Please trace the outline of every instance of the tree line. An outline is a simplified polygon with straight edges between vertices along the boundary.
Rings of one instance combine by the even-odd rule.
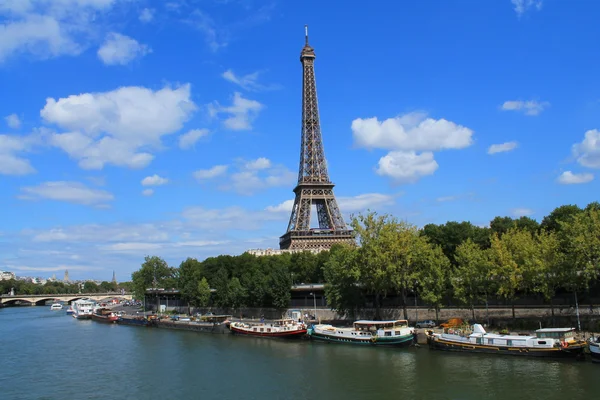
[[[290,286],[295,283],[325,283],[325,294],[332,309],[344,314],[354,314],[372,302],[378,317],[385,297],[399,296],[407,318],[408,297],[416,295],[437,312],[449,297],[470,309],[491,299],[499,299],[512,304],[522,295],[541,295],[550,305],[558,290],[566,290],[577,294],[588,290],[597,281],[600,271],[600,203],[594,202],[582,209],[574,204],[557,207],[539,223],[528,217],[495,217],[488,227],[480,227],[467,222],[453,222],[426,225],[422,229],[391,216],[369,212],[352,217],[351,225],[357,235],[358,246],[338,245],[318,254],[307,252],[257,257],[247,253],[237,256],[222,255],[199,261],[190,257],[174,269],[158,256],[147,256],[140,269],[132,274],[132,287],[137,298],[143,298],[146,288],[157,287],[179,289],[183,298],[198,307],[215,306],[229,308],[252,307],[287,307],[290,300]]]

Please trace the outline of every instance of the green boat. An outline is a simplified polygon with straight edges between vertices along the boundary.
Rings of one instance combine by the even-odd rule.
[[[374,321],[366,320],[359,320],[354,322],[352,327],[336,327],[326,324],[313,325],[308,329],[307,333],[312,340],[370,346],[395,346],[399,347],[408,346],[416,343],[416,336],[414,328],[408,326],[408,321],[404,320]]]

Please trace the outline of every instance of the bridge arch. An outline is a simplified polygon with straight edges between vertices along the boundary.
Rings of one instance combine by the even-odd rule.
[[[14,299],[7,300],[2,303],[4,305],[16,305],[17,302],[25,302],[30,304],[31,305],[36,303],[34,303],[28,299],[24,298],[12,298]]]
[[[37,306],[45,305],[45,302],[49,301],[53,301],[56,299],[53,297],[47,297],[49,298],[35,299],[35,300],[34,304]]]

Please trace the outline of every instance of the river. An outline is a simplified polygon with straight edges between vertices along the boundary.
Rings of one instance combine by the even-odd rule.
[[[93,321],[79,321],[65,315],[65,311],[51,311],[47,307],[17,307],[0,309],[0,340],[3,358],[0,370],[0,398],[5,399],[329,399],[492,399],[556,399],[567,400],[600,398],[600,366],[589,362],[559,361],[437,352],[431,351],[427,347],[403,349],[365,348],[346,345],[240,337],[227,334],[217,335],[129,326],[101,324]]]

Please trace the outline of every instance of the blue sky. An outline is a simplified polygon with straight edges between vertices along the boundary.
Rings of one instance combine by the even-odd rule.
[[[127,280],[146,254],[163,256],[173,266],[190,256],[200,259],[220,254],[239,254],[250,248],[276,248],[287,226],[299,160],[301,105],[301,65],[298,58],[304,42],[304,23],[309,25],[310,42],[317,54],[316,69],[323,138],[329,171],[342,212],[347,216],[370,208],[420,225],[458,220],[486,226],[495,215],[530,216],[539,220],[557,206],[568,203],[583,205],[598,199],[597,170],[600,166],[600,92],[597,17],[600,5],[591,1],[528,0],[347,2],[343,3],[234,0],[3,0],[0,7],[0,268],[22,275],[48,276],[69,270],[70,278],[110,279],[114,269],[119,280]]]

